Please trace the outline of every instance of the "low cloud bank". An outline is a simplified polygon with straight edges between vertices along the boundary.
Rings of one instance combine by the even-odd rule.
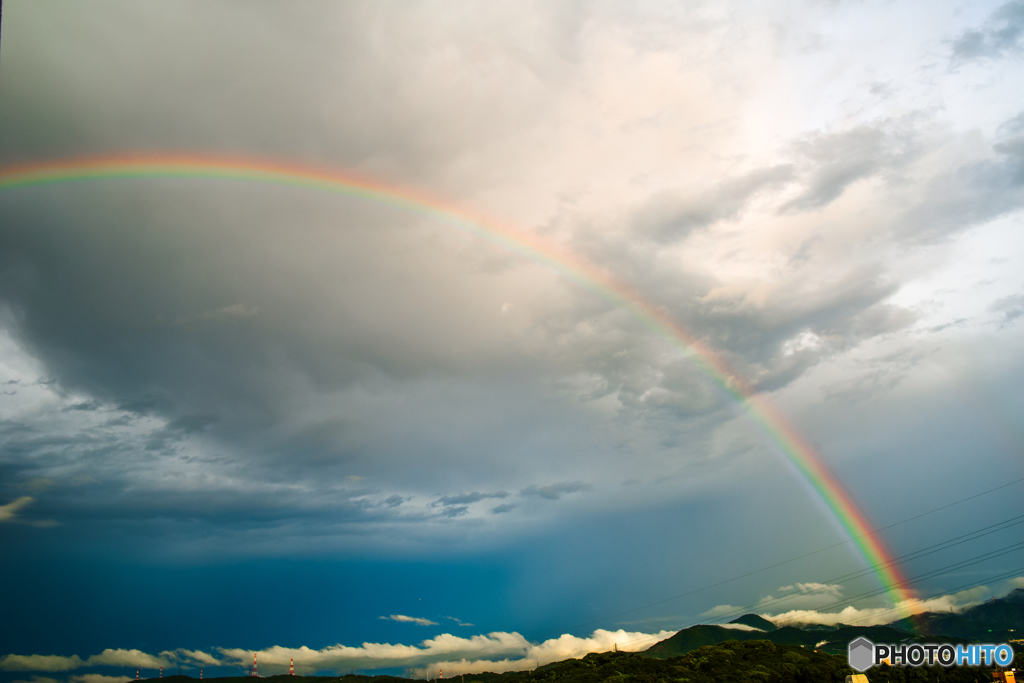
[[[79,668],[86,663],[75,654],[69,657],[54,655],[22,655],[8,654],[0,660],[0,670],[7,671],[43,671],[50,672],[65,671]]]
[[[522,658],[531,644],[519,633],[496,632],[485,635],[477,635],[467,638],[444,634],[422,641],[418,646],[383,643],[365,643],[357,647],[337,645],[315,650],[306,647],[290,648],[277,646],[257,652],[261,669],[270,672],[287,669],[290,660],[294,659],[297,672],[306,673],[325,670],[339,670],[422,667],[435,662],[455,660]],[[228,664],[243,664],[252,658],[252,650],[236,648],[218,648]]]
[[[915,599],[903,601],[892,607],[865,608],[861,609],[852,606],[848,606],[838,612],[821,612],[814,610],[793,610],[778,614],[762,614],[761,616],[779,626],[797,626],[803,624],[809,624],[833,626],[839,624],[858,626],[870,626],[888,624],[901,619],[910,614],[926,612],[952,612],[957,613],[980,604],[992,596],[990,588],[982,586],[952,594],[921,600]],[[1024,582],[1024,579],[1014,579],[1011,584],[1018,581]]]
[[[364,643],[357,647],[337,645],[314,650],[307,647],[289,648],[277,646],[256,651],[261,673],[272,674],[286,672],[292,659],[297,673],[304,674],[328,670],[344,671],[401,668],[414,676],[435,677],[440,669],[452,674],[485,671],[507,671],[531,669],[547,663],[613,649],[633,651],[645,649],[656,642],[673,635],[674,631],[663,631],[653,634],[598,629],[589,637],[578,637],[567,634],[538,643],[529,642],[519,633],[497,632],[465,638],[445,633],[423,641],[418,645],[379,643]],[[87,666],[121,666],[151,669],[176,665],[248,666],[255,650],[239,648],[218,648],[220,659],[209,653],[181,649],[163,652],[156,656],[136,650],[108,650],[84,660],[78,656],[7,655],[0,660],[0,670],[61,672]],[[127,678],[87,674],[70,677],[66,683],[120,683]],[[35,676],[29,683],[60,683],[55,680]]]
[[[488,671],[497,673],[509,671],[528,670],[546,664],[571,658],[578,658],[592,652],[608,651],[615,647],[624,651],[644,650],[659,641],[674,635],[675,631],[664,631],[654,634],[648,634],[621,630],[613,631],[597,629],[588,639],[565,634],[556,639],[550,639],[539,644],[527,643],[520,657],[499,659],[471,658],[451,659],[429,663],[423,666],[407,668],[407,672],[417,678],[437,678],[442,670],[450,675]]]
[[[168,668],[173,665],[196,664],[217,665],[222,664],[209,654],[199,651],[179,650],[162,652],[158,655],[153,655],[134,649],[106,649],[102,653],[83,659],[76,655],[67,656],[53,655],[25,655],[9,654],[0,658],[0,671],[34,671],[55,672],[68,671],[85,667],[107,666],[152,669]],[[110,681],[100,680],[92,674],[81,676],[73,676],[68,683],[110,683]]]
[[[739,623],[727,623],[723,624],[719,624],[720,627],[733,630],[748,631],[763,632],[763,629],[756,628],[745,624]]]

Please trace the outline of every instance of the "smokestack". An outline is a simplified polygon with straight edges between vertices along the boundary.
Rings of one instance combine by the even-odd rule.
[[[203,678],[203,669],[201,666],[200,672],[200,676],[199,677],[201,681]]]
[[[139,670],[137,667],[136,676],[136,680],[138,680],[140,679],[139,674]]]
[[[290,657],[290,668],[289,675],[294,676],[294,659]]]
[[[159,672],[159,678],[162,678],[162,671],[163,667],[160,667]]]

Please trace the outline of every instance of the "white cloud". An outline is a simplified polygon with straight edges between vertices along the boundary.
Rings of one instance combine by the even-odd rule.
[[[78,668],[84,665],[83,660],[76,655],[69,656],[49,655],[21,655],[9,654],[0,659],[0,670],[9,671],[46,671],[50,672],[65,671]]]
[[[752,631],[763,632],[763,629],[759,629],[746,624],[738,623],[727,623],[725,624],[718,624],[720,627],[733,630],[748,631]]]
[[[398,622],[413,623],[425,626],[437,625],[438,623],[425,618],[416,617],[412,617],[404,615],[391,615],[389,616],[381,616],[380,619],[386,620],[390,620]]]
[[[777,615],[763,614],[762,616],[780,626],[806,624],[834,625],[839,624],[866,626],[888,624],[903,618],[908,613],[961,611],[979,604],[989,597],[991,592],[989,588],[982,586],[952,594],[921,600],[914,599],[901,602],[893,607],[864,608],[860,609],[849,605],[839,612],[819,612],[815,610],[792,610]]]
[[[192,651],[185,649],[178,649],[171,653],[161,653],[161,655],[172,655],[176,661],[208,665],[219,665],[222,663],[211,655],[202,651]]]
[[[261,668],[268,671],[286,670],[290,660],[294,658],[297,671],[307,672],[329,669],[346,670],[420,666],[428,662],[452,658],[521,656],[531,644],[518,633],[495,632],[487,635],[478,635],[467,638],[444,634],[425,640],[418,646],[384,643],[364,643],[358,647],[337,645],[315,650],[305,647],[296,648],[272,647],[257,652]],[[217,648],[230,663],[247,664],[251,659],[253,650],[241,648]]]
[[[787,592],[797,591],[803,594],[826,594],[837,597],[841,597],[842,593],[842,586],[838,584],[825,584],[812,582],[806,583],[799,582],[794,585],[784,586],[779,588],[780,591]]]
[[[6,522],[13,521],[16,517],[18,511],[32,503],[35,500],[29,496],[23,496],[5,505],[0,506],[0,522]]]
[[[520,658],[486,659],[464,659],[433,662],[425,666],[410,669],[409,673],[416,678],[435,678],[441,670],[452,675],[486,671],[497,672],[527,670],[553,662],[580,657],[592,652],[610,651],[615,647],[623,651],[638,651],[646,649],[657,642],[675,634],[674,630],[650,634],[620,630],[612,631],[598,629],[587,639],[568,634],[536,644],[529,644]]]
[[[109,676],[91,673],[70,676],[67,683],[126,683],[134,679],[130,676]]]
[[[154,668],[171,666],[171,658],[158,657],[138,650],[108,649],[85,660],[76,655],[67,656],[53,655],[23,655],[9,654],[0,659],[0,670],[13,671],[66,671],[88,666],[112,666]],[[166,656],[174,653],[161,653]]]
[[[170,659],[151,655],[136,649],[127,650],[123,649],[106,649],[100,654],[91,656],[84,664],[88,666],[120,666],[150,668],[169,667],[171,663]],[[173,653],[160,653],[164,655]]]
[[[501,673],[512,671],[531,670],[542,664],[534,660],[526,658],[519,659],[485,660],[471,660],[463,659],[456,661],[440,661],[428,666],[410,669],[407,673],[412,677],[422,679],[437,679],[440,673],[447,671],[449,676],[455,676],[466,673]]]
[[[725,604],[716,606],[700,615],[704,617],[716,617],[734,613],[742,612],[744,608]]]
[[[272,647],[257,652],[262,671],[286,671],[290,660],[294,659],[297,673],[328,670],[403,668],[414,675],[435,674],[439,668],[454,674],[474,671],[523,670],[568,658],[579,657],[591,652],[611,650],[616,644],[620,650],[641,650],[672,635],[675,631],[663,631],[653,634],[638,632],[598,630],[585,639],[567,634],[539,643],[531,643],[518,633],[498,632],[466,638],[445,634],[424,641],[418,646],[378,643],[364,643],[358,647],[338,645],[321,649]],[[253,650],[237,648],[219,648],[227,663],[245,664],[251,659]]]

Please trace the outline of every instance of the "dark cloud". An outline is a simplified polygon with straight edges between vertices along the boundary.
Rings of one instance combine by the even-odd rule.
[[[63,425],[15,420],[3,427],[6,483],[57,473],[58,484],[38,502],[49,517],[252,527],[308,523],[321,514],[324,528],[348,530],[452,518],[480,521],[485,502],[518,495],[552,500],[590,488],[574,478],[621,482],[621,453],[643,453],[650,467],[666,452],[682,467],[706,457],[713,430],[733,415],[733,401],[679,349],[600,296],[434,218],[325,193],[223,181],[137,179],[6,190],[0,209],[0,302],[5,328],[39,367]],[[148,10],[126,3],[114,23],[103,11],[19,8],[29,41],[5,43],[0,122],[0,157],[36,159],[140,149],[203,150],[325,164],[416,188],[505,217],[589,257],[697,337],[761,391],[778,391],[847,351],[912,325],[920,313],[891,303],[908,276],[893,264],[890,251],[941,242],[1022,206],[1021,115],[1001,126],[996,139],[953,142],[928,115],[833,121],[757,152],[732,148],[743,115],[729,97],[749,86],[727,65],[705,121],[693,120],[662,82],[691,63],[678,55],[677,15],[615,10],[616,22],[603,24],[599,8],[496,5],[487,12],[415,4],[407,9],[356,3],[324,9],[246,11],[185,2]],[[604,59],[621,35],[636,59],[671,64],[649,76],[650,107],[617,91],[641,80],[632,66]],[[885,369],[872,367],[829,387],[830,397],[854,401],[885,385]],[[1007,53],[1018,41],[1012,3],[983,30],[982,44]],[[846,216],[840,197],[864,180],[875,180],[864,215]],[[703,239],[736,245],[706,265],[687,250]],[[897,101],[902,90],[896,76],[871,88],[875,100]],[[603,98],[630,111],[619,121],[594,103]],[[506,501],[490,509],[493,516],[523,509]],[[719,61],[696,59],[718,75]],[[997,310],[1009,323],[1016,307]],[[540,195],[523,189],[536,177]]]
[[[83,402],[75,403],[67,407],[66,410],[89,411],[94,411],[99,409],[100,405],[97,401],[85,401]]]
[[[465,493],[447,496],[444,496],[434,501],[431,505],[433,507],[441,506],[466,505],[489,499],[502,499],[507,498],[510,494],[504,491],[499,491],[495,493],[482,493],[474,491],[470,493]]]
[[[966,30],[958,37],[951,41],[953,63],[957,64],[981,58],[997,58],[1019,50],[1021,46],[1021,37],[1024,33],[1024,1],[1014,0],[999,7],[991,15],[982,28]]]
[[[851,184],[874,175],[887,167],[897,155],[905,154],[906,140],[877,127],[862,126],[839,133],[814,135],[800,142],[796,148],[805,159],[808,170],[803,184],[804,188],[796,197],[783,205],[780,210],[785,213],[820,209],[840,197]]]
[[[581,481],[573,481],[571,482],[557,482],[552,484],[540,486],[532,485],[522,490],[520,494],[525,497],[538,497],[550,500],[556,500],[560,499],[562,495],[593,490],[591,486]]]
[[[217,417],[206,415],[183,415],[170,420],[166,426],[152,434],[146,446],[147,450],[156,451],[167,449],[174,443],[202,431],[217,422]]]
[[[947,329],[964,327],[969,321],[967,318],[959,318],[949,322],[927,328],[926,332],[933,333],[937,333]]]
[[[1017,294],[1001,298],[992,304],[991,310],[1003,316],[1002,323],[1005,325],[1011,324],[1024,316],[1024,294]]]
[[[1024,157],[1020,153],[1018,141],[1012,138],[995,144],[996,158],[967,161],[935,175],[922,187],[923,199],[893,220],[893,235],[904,242],[922,244],[943,242],[985,222],[1012,212],[1024,205]]]
[[[725,181],[694,197],[686,197],[676,193],[664,192],[651,198],[636,214],[632,222],[640,234],[661,243],[670,243],[684,239],[695,230],[723,220],[735,219],[752,199],[762,192],[777,189],[790,181],[794,175],[794,168],[789,165],[780,165],[750,172],[740,177]]]

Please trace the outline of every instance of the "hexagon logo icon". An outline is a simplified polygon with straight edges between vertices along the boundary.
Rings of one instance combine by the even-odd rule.
[[[865,638],[860,637],[850,643],[848,651],[848,662],[850,667],[857,671],[863,672],[873,666],[874,662],[874,645]]]

